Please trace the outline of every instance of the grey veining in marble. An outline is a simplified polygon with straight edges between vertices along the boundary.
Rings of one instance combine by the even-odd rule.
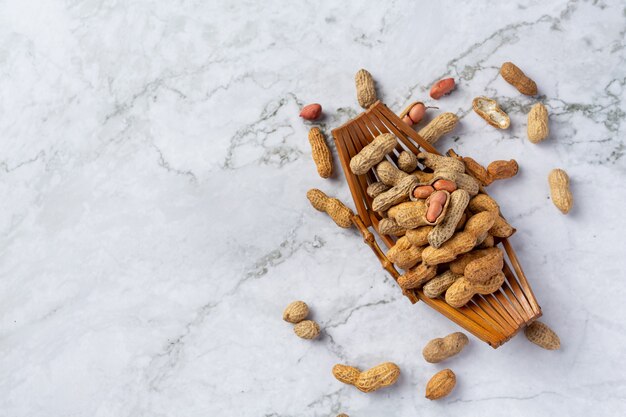
[[[626,7],[622,1],[424,2],[266,2],[69,0],[43,1],[0,1],[0,196],[0,416],[273,416],[333,416],[343,411],[351,416],[623,416],[626,410],[624,238],[626,81],[625,60]],[[413,99],[439,106],[428,117],[450,110],[462,118],[459,127],[437,144],[442,151],[451,147],[482,162],[514,158],[521,164],[518,177],[489,187],[518,233],[511,239],[549,323],[561,337],[563,350],[548,353],[518,336],[496,351],[473,338],[464,353],[441,365],[427,364],[420,356],[425,341],[459,329],[423,304],[411,305],[354,230],[343,230],[309,206],[304,193],[314,186],[351,203],[350,194],[340,169],[330,181],[317,178],[306,137],[310,125],[297,117],[301,105],[320,101],[327,116],[318,124],[326,133],[359,113],[352,76],[362,66],[374,74],[381,99],[397,112]],[[335,380],[329,371],[336,362],[366,367],[385,361],[397,362],[403,373],[395,387],[366,395]],[[324,332],[318,341],[299,340],[281,317],[283,308],[295,298],[307,301]],[[555,166],[570,172],[576,207],[565,217],[550,203],[546,177]],[[511,117],[511,129],[498,132],[471,112],[471,100],[478,95],[494,96]],[[497,74],[501,62],[516,61],[540,86],[537,98],[523,97]],[[550,112],[551,138],[538,146],[526,140],[526,113],[538,99]],[[446,366],[457,372],[458,386],[448,398],[434,403],[423,398],[428,377]],[[436,102],[427,97],[431,82],[449,75],[459,82],[455,93]]]

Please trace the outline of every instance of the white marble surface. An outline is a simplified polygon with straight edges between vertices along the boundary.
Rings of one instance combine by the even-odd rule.
[[[352,416],[623,416],[626,412],[624,240],[626,75],[625,58],[626,10],[620,0],[585,2],[422,2],[359,3],[277,2],[49,1],[0,2],[0,306],[0,416],[333,416],[343,411]],[[446,75],[458,79],[459,89],[436,104],[463,117],[457,130],[439,143],[440,150],[452,147],[481,161],[516,158],[522,167],[517,178],[490,187],[508,218],[520,230],[512,240],[549,323],[561,336],[562,351],[546,352],[518,337],[496,351],[473,338],[466,352],[443,365],[425,364],[420,354],[424,342],[458,328],[423,304],[410,305],[354,230],[343,230],[311,208],[303,195],[314,186],[350,202],[342,174],[326,181],[316,177],[298,107],[312,101],[323,103],[327,116],[321,125],[326,133],[358,112],[352,76],[362,66],[374,73],[382,100],[397,111],[411,99],[425,99],[431,82]],[[525,140],[525,115],[535,99],[521,96],[496,74],[504,60],[516,61],[536,80],[551,115],[551,138],[537,147]],[[367,367],[386,360],[398,362],[403,373],[396,387],[365,395],[334,380],[329,370],[337,362]],[[324,331],[320,341],[298,340],[280,316],[285,305],[293,299],[307,300]],[[568,217],[560,214],[548,199],[546,175],[553,167],[564,167],[572,177],[575,207]],[[496,97],[513,119],[509,131],[495,131],[470,111],[472,97],[482,94]],[[458,373],[458,386],[448,399],[432,403],[422,396],[429,376],[447,365]]]

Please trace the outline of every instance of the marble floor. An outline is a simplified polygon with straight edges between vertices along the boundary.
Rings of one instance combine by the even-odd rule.
[[[217,416],[397,416],[623,416],[626,412],[625,233],[626,117],[626,7],[623,1],[408,2],[266,2],[69,0],[47,1],[0,2],[0,387],[0,416],[96,417]],[[427,340],[459,330],[457,326],[421,303],[412,306],[353,229],[343,230],[308,205],[306,190],[315,187],[352,204],[341,169],[328,181],[317,177],[306,136],[311,125],[297,117],[302,104],[320,102],[326,115],[317,125],[326,133],[359,113],[353,78],[358,68],[367,68],[376,80],[380,99],[396,112],[415,99],[440,108],[428,110],[428,119],[446,110],[460,116],[459,127],[436,144],[442,150],[452,148],[483,163],[498,159],[517,159],[521,170],[515,178],[492,185],[490,191],[518,232],[511,240],[543,310],[543,319],[561,336],[562,350],[545,352],[519,336],[495,350],[473,337],[463,354],[439,365],[425,363],[420,353]],[[397,363],[403,372],[396,386],[366,395],[333,379],[330,370],[336,362],[366,368],[387,360]],[[294,299],[306,300],[323,333],[317,341],[300,340],[281,318],[283,308]],[[564,216],[550,202],[547,173],[558,166],[570,173],[575,203],[570,215]],[[512,119],[507,131],[494,130],[471,111],[471,100],[480,94],[496,98]],[[497,75],[503,61],[514,61],[536,80],[540,91],[536,98],[522,96]],[[526,113],[537,100],[545,104],[550,114],[550,138],[537,146],[526,140]],[[447,366],[457,373],[458,385],[449,397],[435,402],[423,398],[429,376]],[[453,76],[459,86],[453,94],[436,102],[427,96],[432,81]]]

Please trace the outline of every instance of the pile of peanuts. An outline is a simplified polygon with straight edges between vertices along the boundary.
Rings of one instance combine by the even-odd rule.
[[[515,231],[501,215],[499,207],[493,199],[481,191],[481,183],[468,173],[466,165],[462,159],[423,152],[416,155],[404,150],[398,157],[399,169],[385,157],[397,147],[397,139],[394,135],[387,133],[379,136],[352,158],[349,168],[358,176],[372,169],[378,181],[369,185],[367,192],[373,199],[372,208],[380,213],[382,219],[378,225],[379,234],[399,237],[386,254],[389,260],[405,272],[397,281],[404,290],[421,290],[430,298],[443,297],[448,304],[456,308],[462,307],[476,294],[488,294],[497,291],[504,282],[503,263],[503,252],[495,246],[496,239],[507,238]]]

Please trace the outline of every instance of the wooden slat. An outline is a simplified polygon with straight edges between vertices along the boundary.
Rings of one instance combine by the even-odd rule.
[[[504,239],[503,242],[504,247],[515,271],[521,286],[535,312],[541,312],[541,309],[538,304],[531,288],[522,269],[518,259],[515,253],[508,240],[509,239]]]
[[[514,327],[499,311],[495,309],[493,305],[488,302],[481,295],[477,295],[472,298],[472,301],[484,311],[495,321],[503,328],[503,334],[508,335],[514,331]]]
[[[339,153],[340,161],[354,201],[359,215],[367,227],[371,224],[369,218],[364,202],[360,197],[359,186],[349,167],[350,155],[346,142],[348,141],[346,132],[342,129],[335,129],[332,133],[335,140],[336,147]]]
[[[510,285],[527,316],[529,317],[534,316],[535,312],[523,291],[519,286],[519,284],[508,264],[505,259],[503,267],[503,270],[509,281]]]

